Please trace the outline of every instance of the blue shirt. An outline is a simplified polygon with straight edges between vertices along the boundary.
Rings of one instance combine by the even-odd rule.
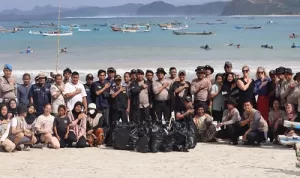
[[[87,104],[88,104],[92,103],[91,94],[91,86],[90,86],[86,84],[84,84],[84,86],[87,96],[86,95]]]
[[[17,88],[17,96],[19,104],[21,104],[27,106],[29,103],[29,98],[28,98],[31,87],[31,84],[27,85],[29,86],[24,86],[23,83],[21,86],[20,84]]]
[[[260,81],[262,80],[260,79],[255,80],[254,85],[254,94],[256,95],[263,96],[267,96],[269,95],[269,91],[268,86],[267,84],[260,89],[259,90],[260,85],[264,82],[269,82],[272,80],[269,78],[265,78],[264,81]]]
[[[51,103],[51,96],[50,89],[51,85],[50,84],[46,84],[43,86],[42,86],[39,84],[35,84],[31,87],[28,98],[32,97],[33,99],[33,103],[35,106],[37,113],[37,115],[39,115],[43,114],[43,109],[45,105]]]
[[[98,81],[93,83],[91,87],[91,91],[93,98],[92,96],[92,101],[95,102],[96,106],[98,110],[101,110],[109,108],[109,105],[108,100],[110,96],[110,90],[109,88],[107,89],[101,94],[97,96],[96,93],[96,91],[103,89],[106,83],[110,83],[106,80],[105,80],[102,82]]]

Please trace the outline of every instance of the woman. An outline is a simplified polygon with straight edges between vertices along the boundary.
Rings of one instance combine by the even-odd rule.
[[[221,122],[222,116],[222,112],[224,108],[224,97],[221,92],[222,88],[223,79],[222,74],[217,74],[215,77],[215,83],[216,84],[212,85],[211,93],[212,103],[212,117],[213,117],[215,121]]]
[[[56,76],[55,74],[55,83],[51,86],[50,90],[52,99],[51,99],[53,111],[51,111],[55,114],[53,115],[57,115],[58,111],[58,107],[61,105],[65,105],[65,99],[64,95],[65,95],[64,91],[64,87],[63,78],[61,74],[57,74]]]
[[[280,109],[280,103],[276,98],[273,103],[273,107],[272,111],[269,112],[268,117],[268,123],[269,127],[268,136],[270,138],[270,142],[274,142],[272,143],[277,144],[278,142],[277,137],[278,135],[278,131],[280,132],[282,131],[278,130],[278,123],[279,124],[278,122],[284,118],[285,114],[285,112],[284,111]],[[284,132],[280,134],[282,134],[285,132],[283,131]]]
[[[32,142],[33,144],[37,142],[37,139],[34,134],[35,132],[34,126],[36,122],[37,117],[35,113],[35,108],[33,104],[29,104],[27,107],[27,114],[25,118],[25,128],[29,130],[33,141]]]
[[[87,116],[83,113],[84,109],[84,106],[82,102],[78,101],[79,102],[76,102],[72,111],[68,113],[68,116],[71,122],[70,127],[69,135],[70,141],[67,145],[73,145],[70,142],[76,142],[76,147],[78,148],[82,148],[86,147],[86,120]]]
[[[7,106],[3,104],[3,105],[0,106],[0,135],[3,135],[7,129],[8,127],[8,125],[10,121],[10,119],[8,115],[8,110]]]
[[[217,128],[221,128],[221,130],[217,132],[217,138],[226,139],[230,139],[230,142],[232,142],[234,146],[238,144],[238,136],[239,125],[238,127],[239,122],[241,119],[241,117],[238,110],[235,108],[236,104],[236,101],[232,99],[229,99],[226,101],[227,109],[224,111],[222,121],[221,123],[217,125]],[[226,127],[221,127],[224,126]]]
[[[243,77],[238,79],[237,81],[237,85],[239,89],[239,98],[237,108],[238,109],[240,113],[244,113],[244,109],[243,105],[246,101],[250,101],[254,107],[255,109],[256,103],[256,102],[253,91],[254,91],[254,80],[249,76],[250,70],[248,66],[244,66],[242,67]]]
[[[254,83],[254,95],[258,95],[257,104],[257,109],[261,114],[266,121],[268,122],[269,104],[269,93],[268,85],[267,85],[271,80],[268,76],[267,72],[266,72],[265,68],[261,67],[258,67],[256,75],[257,79]]]
[[[8,106],[8,113],[9,117],[13,118],[13,117],[17,116],[17,103],[15,99],[11,99],[10,101],[9,99]]]
[[[286,109],[286,114],[284,118],[284,120],[292,122],[299,122],[299,119],[297,114],[294,108],[294,105],[289,103],[288,104],[287,103],[285,107]],[[294,136],[295,134],[299,134],[299,130],[298,130],[291,128],[285,128],[285,132],[284,135],[289,136]],[[283,122],[284,122],[283,120],[282,124],[283,126]],[[283,128],[282,130],[284,130]]]
[[[227,73],[225,77],[225,79],[222,86],[222,92],[221,90],[223,97],[224,95],[224,100],[226,100],[230,98],[234,99],[236,101],[238,100],[239,92],[239,90],[236,84],[236,82],[234,78],[235,74],[233,73]]]
[[[96,146],[102,145],[104,140],[104,132],[102,128],[103,124],[103,121],[102,114],[97,112],[96,106],[94,103],[90,103],[88,107],[87,126],[87,138],[88,142],[91,147]]]
[[[129,86],[131,81],[130,74],[129,72],[125,72],[123,77],[124,79],[124,84],[123,82],[122,86]]]
[[[200,142],[208,142],[215,141],[216,129],[216,128],[213,124],[213,119],[210,115],[206,114],[206,110],[205,106],[200,105],[197,110],[196,114],[193,120],[196,126],[198,133],[198,139],[196,139]]]
[[[51,145],[54,149],[58,149],[60,148],[60,144],[57,138],[53,136],[53,130],[54,116],[51,115],[51,111],[52,109],[50,104],[46,104],[44,108],[44,114],[40,115],[37,119],[34,127],[36,131],[39,135],[41,142],[44,143],[43,149],[44,148],[46,148],[48,144],[52,144]]]

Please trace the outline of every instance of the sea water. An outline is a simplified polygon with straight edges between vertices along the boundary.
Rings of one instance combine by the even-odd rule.
[[[176,67],[180,70],[186,70],[189,78],[195,77],[194,69],[198,66],[208,64],[215,68],[215,73],[223,71],[224,61],[231,61],[235,72],[241,72],[242,65],[249,65],[252,71],[255,71],[258,66],[263,66],[269,69],[273,69],[279,66],[286,66],[290,67],[295,71],[300,71],[300,49],[291,49],[292,42],[300,46],[300,39],[290,39],[289,34],[295,33],[300,35],[300,17],[296,16],[291,17],[287,16],[276,17],[268,16],[257,16],[252,20],[245,16],[237,18],[233,17],[211,16],[201,16],[193,20],[182,17],[138,17],[90,18],[64,19],[60,21],[61,25],[67,25],[74,24],[87,25],[87,27],[80,27],[86,29],[101,28],[101,31],[83,32],[79,32],[75,30],[73,36],[60,37],[60,48],[68,47],[68,53],[59,55],[59,72],[68,67],[79,72],[84,76],[88,73],[96,74],[99,69],[105,69],[111,66],[115,67],[120,74],[129,71],[133,68],[150,69],[154,70],[158,67],[163,67],[167,69],[172,66]],[[41,71],[46,72],[55,71],[56,66],[57,42],[57,37],[46,37],[38,35],[30,35],[28,31],[50,31],[54,28],[47,28],[27,29],[26,27],[25,31],[14,33],[10,33],[0,34],[0,64],[8,63],[12,64],[14,71],[14,75],[19,76],[26,72],[35,75]],[[114,32],[108,27],[94,26],[97,24],[149,23],[150,21],[154,23],[165,23],[173,21],[186,22],[189,27],[187,31],[194,32],[212,31],[217,35],[201,36],[179,36],[175,35],[170,31],[161,30],[158,26],[152,26],[150,32],[138,33],[130,33]],[[30,24],[24,24],[20,21],[0,21],[0,25],[8,29],[20,25],[37,25],[42,22],[46,24],[49,23],[58,23],[52,19],[45,21],[30,21]],[[244,29],[238,30],[233,27],[237,25],[240,26],[261,26],[261,29],[248,30]],[[198,22],[222,23],[216,19],[220,19],[228,24],[217,24],[213,25],[195,24]],[[241,44],[241,48],[220,46],[227,43]],[[35,53],[27,54],[20,54],[20,52],[25,51],[29,45]],[[261,46],[266,44],[273,46],[274,50],[261,48]],[[208,44],[212,50],[206,51],[199,47]],[[273,21],[275,24],[267,24],[268,21]]]

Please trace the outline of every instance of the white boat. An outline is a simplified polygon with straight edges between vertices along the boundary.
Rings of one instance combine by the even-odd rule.
[[[91,32],[93,30],[89,29],[78,29],[79,32]]]
[[[79,29],[80,27],[81,26],[77,24],[73,24],[70,26],[74,29]]]
[[[138,29],[121,29],[121,31],[125,33],[125,32],[130,33],[134,33],[138,31]]]
[[[41,36],[71,36],[74,34],[71,32],[63,32],[59,33],[53,32],[45,32],[41,34],[43,35]]]
[[[42,33],[43,32],[33,31],[29,31],[29,34],[36,35],[41,35]]]
[[[183,30],[187,30],[187,27],[163,27],[160,29],[165,30],[169,30],[176,31]]]

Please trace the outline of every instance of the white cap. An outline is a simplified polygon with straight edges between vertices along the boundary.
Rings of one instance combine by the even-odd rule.
[[[96,104],[92,103],[91,102],[88,106],[88,109],[97,109],[96,106]]]

